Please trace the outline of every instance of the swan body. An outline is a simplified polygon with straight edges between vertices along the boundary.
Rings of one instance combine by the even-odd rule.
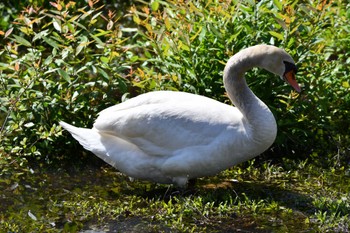
[[[275,140],[277,128],[273,115],[266,105],[254,95],[245,82],[244,73],[254,67],[260,67],[280,76],[291,84],[296,90],[301,91],[295,80],[296,67],[292,57],[283,50],[273,46],[265,45],[257,45],[243,50],[229,59],[224,71],[224,84],[227,92],[235,107],[231,106],[203,96],[183,92],[157,91],[143,94],[101,111],[92,129],[79,128],[60,121],[60,125],[71,133],[74,138],[86,149],[92,152],[109,164],[131,177],[148,180],[160,183],[172,183],[184,187],[189,179],[194,178],[214,175],[234,165],[252,158],[258,155],[270,147]]]

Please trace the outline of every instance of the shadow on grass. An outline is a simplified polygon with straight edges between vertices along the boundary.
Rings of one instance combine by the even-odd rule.
[[[141,197],[150,199],[154,198],[166,201],[175,196],[180,197],[202,196],[205,202],[215,202],[216,204],[233,201],[246,200],[258,202],[262,200],[267,200],[270,202],[274,201],[287,208],[305,213],[306,215],[314,212],[314,208],[312,202],[313,199],[306,195],[280,187],[276,184],[266,184],[257,182],[249,181],[238,182],[227,180],[222,181],[218,180],[213,180],[210,178],[204,178],[197,181],[197,184],[192,187],[185,189],[180,189],[170,185],[164,185],[150,184],[140,185],[140,182],[135,182],[135,186],[131,189],[122,191],[124,195],[137,195]]]
[[[218,214],[214,212],[207,215],[199,211],[193,212],[194,216],[187,214],[183,219],[185,225],[199,229],[205,229],[212,232],[269,232],[276,229],[283,229],[275,232],[282,232],[286,225],[288,229],[299,226],[296,222],[305,219],[314,209],[311,198],[294,191],[287,190],[275,184],[258,183],[254,181],[236,182],[219,176],[200,179],[190,189],[180,190],[170,185],[162,185],[141,181],[131,182],[128,177],[122,175],[109,167],[98,168],[94,167],[88,167],[83,170],[71,170],[49,171],[31,174],[9,181],[0,198],[2,205],[0,209],[4,219],[9,218],[16,219],[20,222],[22,217],[27,219],[22,221],[28,225],[28,211],[55,219],[55,229],[64,229],[71,224],[70,217],[78,221],[78,227],[84,232],[174,232],[174,228],[163,218],[156,217],[157,212],[166,210],[161,208],[149,210],[147,205],[158,202],[167,203],[171,200],[175,204],[179,204],[185,211],[188,205],[200,197],[201,204],[213,203],[213,210],[221,204],[226,202],[230,210],[225,214]],[[84,214],[72,208],[79,207],[87,199],[93,208],[93,200],[105,202],[109,205],[109,211],[113,212],[113,208],[117,208],[115,200],[128,202],[132,196],[136,200],[140,200],[141,205],[125,210],[116,216],[103,217],[93,214],[89,217],[80,221]],[[279,210],[264,213],[250,209],[255,204],[267,204],[274,202],[281,207],[293,210],[290,216],[279,216]],[[271,227],[271,222],[281,221],[285,221]],[[67,202],[72,203],[71,206],[63,207]],[[173,222],[179,216],[171,217]],[[142,209],[144,216],[136,208]],[[71,210],[76,216],[72,215]]]
[[[242,209],[253,208],[254,203],[260,208],[261,203],[265,204],[265,209],[271,203],[277,203],[278,209],[266,212],[259,210],[255,215],[254,210],[248,211],[240,211],[240,208],[228,215],[209,217],[208,221],[193,221],[193,224],[203,227],[211,232],[285,232],[285,230],[299,232],[307,232],[311,230],[313,224],[307,225],[303,224],[304,220],[315,211],[311,198],[306,195],[280,187],[275,184],[263,184],[256,182],[238,182],[226,180],[223,181],[214,177],[199,179],[196,185],[184,190],[168,185],[164,185],[150,184],[146,182],[138,181],[131,183],[133,187],[122,191],[122,195],[136,195],[144,199],[154,199],[162,201],[166,203],[171,200],[174,205],[176,201],[181,202],[187,198],[201,197],[203,203],[214,203],[214,206],[218,206],[223,203],[228,203],[233,206],[242,205],[246,205]],[[156,221],[149,222],[149,217],[141,218],[138,216],[124,218],[110,223],[110,233],[114,230],[125,232],[143,232],[138,230],[140,227],[144,230],[151,232],[156,229],[162,232],[171,232],[171,228],[162,222]],[[279,209],[289,209],[291,210],[289,216],[283,215]],[[132,231],[126,231],[125,225]]]

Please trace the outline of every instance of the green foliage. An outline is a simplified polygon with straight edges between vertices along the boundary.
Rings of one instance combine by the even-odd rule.
[[[15,8],[1,8],[9,17],[4,17],[0,51],[1,143],[0,150],[10,161],[23,162],[29,158],[51,161],[55,158],[66,157],[78,145],[61,137],[61,130],[57,125],[57,121],[67,119],[79,126],[90,126],[98,111],[119,101],[142,92],[167,89],[191,92],[207,96],[228,103],[222,83],[222,71],[227,59],[242,48],[261,43],[273,44],[284,48],[292,54],[300,68],[298,79],[304,91],[299,95],[266,72],[258,69],[247,74],[248,83],[255,93],[271,107],[278,121],[279,135],[272,149],[279,158],[281,154],[293,156],[336,157],[338,162],[349,159],[349,80],[349,27],[347,20],[349,13],[349,5],[342,2],[314,2],[310,3],[269,1],[231,1],[187,1],[154,1],[131,7],[130,14],[120,18],[116,12],[96,1],[80,2],[52,2],[45,8],[28,7],[15,17]],[[15,18],[13,23],[7,22],[11,17]]]
[[[98,111],[115,103],[124,93],[128,93],[129,87],[128,73],[131,68],[131,54],[126,43],[130,29],[121,27],[115,14],[111,11],[105,13],[102,6],[96,6],[96,1],[78,9],[74,2],[65,3],[61,2],[56,3],[52,2],[50,9],[45,9],[28,7],[15,21],[7,31],[3,33],[0,62],[1,108],[1,141],[0,152],[5,158],[23,161],[27,158],[44,159],[48,162],[54,158],[68,156],[67,152],[73,148],[61,138],[61,128],[56,126],[59,120],[73,120],[75,124],[84,126],[93,119]]]
[[[0,20],[0,184],[6,188],[2,189],[0,212],[0,228],[10,232],[55,231],[75,232],[92,223],[102,224],[116,219],[127,226],[137,223],[142,228],[151,231],[228,231],[237,226],[244,226],[249,231],[260,225],[264,230],[280,232],[316,229],[321,232],[330,231],[346,231],[349,227],[349,133],[350,86],[349,82],[350,44],[349,30],[350,5],[344,1],[221,1],[217,0],[167,1],[154,0],[149,3],[141,1],[137,6],[122,9],[130,13],[116,12],[111,3],[94,1],[34,1],[0,4],[0,10],[3,16]],[[140,182],[130,183],[126,177],[115,174],[115,170],[86,172],[76,175],[39,173],[34,165],[47,168],[59,159],[81,158],[83,150],[71,137],[65,137],[56,122],[63,119],[79,126],[91,126],[99,111],[118,102],[143,92],[168,89],[184,91],[205,95],[223,102],[230,103],[224,92],[222,81],[222,71],[228,58],[241,49],[259,43],[273,44],[284,48],[293,55],[299,66],[298,80],[303,86],[302,94],[298,94],[265,71],[256,69],[247,74],[247,80],[254,92],[270,106],[278,121],[279,134],[272,150],[267,153],[270,159],[272,154],[290,156],[289,160],[281,159],[283,167],[275,163],[250,161],[209,179],[200,180],[197,194],[175,195],[167,187]],[[308,162],[297,163],[296,156],[309,158],[319,164],[336,164],[327,171]],[[28,166],[27,160],[38,160]]]
[[[349,99],[349,35],[350,27],[348,23],[350,5],[341,1],[328,3],[324,1],[307,3],[295,1],[261,1],[257,2],[251,1],[186,1],[153,1],[160,3],[153,7],[132,8],[133,20],[142,29],[138,33],[143,37],[140,41],[145,61],[136,74],[142,80],[140,84],[144,91],[175,88],[179,90],[201,94],[225,102],[229,102],[224,93],[222,82],[222,71],[226,60],[242,48],[261,43],[273,44],[284,48],[293,55],[299,66],[298,81],[303,85],[303,92],[299,95],[292,91],[290,87],[275,79],[267,77],[272,75],[260,70],[255,70],[247,74],[247,80],[254,92],[271,107],[277,119],[279,127],[279,134],[273,148],[277,156],[285,155],[304,157],[309,155],[333,158],[336,154],[343,161],[349,161]]]
[[[283,161],[290,166],[286,168],[266,162],[257,164],[253,159],[247,167],[237,166],[214,177],[199,179],[193,190],[180,191],[165,185],[159,185],[141,181],[131,181],[110,166],[100,169],[90,167],[72,172],[61,171],[41,172],[28,172],[7,183],[0,179],[0,183],[5,187],[0,198],[0,227],[5,232],[79,232],[90,229],[100,232],[122,232],[126,230],[134,232],[231,232],[237,229],[249,232],[347,232],[350,226],[349,211],[350,185],[347,181],[349,177],[349,169],[336,169],[326,172],[321,168],[305,162]]]

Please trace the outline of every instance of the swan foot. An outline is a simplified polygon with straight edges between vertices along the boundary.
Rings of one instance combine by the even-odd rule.
[[[187,188],[190,189],[194,189],[197,182],[197,179],[195,178],[191,179],[189,179],[187,184]]]
[[[187,186],[188,181],[188,177],[175,177],[173,178],[172,179],[173,183],[178,187],[182,188],[186,188]]]

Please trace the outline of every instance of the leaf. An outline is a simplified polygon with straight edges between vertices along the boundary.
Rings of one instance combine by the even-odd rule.
[[[31,43],[22,37],[15,35],[13,35],[14,39],[14,41],[16,41],[18,43],[28,47],[31,47]]]
[[[107,31],[99,29],[99,31],[98,29],[99,33],[93,35],[96,37],[98,37],[111,33],[111,31]]]
[[[107,57],[103,56],[99,58],[101,59],[100,60],[104,63],[108,63],[109,61],[109,59]]]
[[[133,20],[136,24],[140,24],[141,22],[140,18],[138,17],[139,16],[134,14],[133,16]]]
[[[58,43],[51,39],[47,37],[43,36],[42,39],[48,44],[54,48],[58,49],[59,47]]]
[[[0,62],[0,70],[5,70],[9,68],[9,64],[8,63],[4,63]]]
[[[7,38],[12,32],[14,28],[11,28],[7,30],[5,34],[4,38]]]
[[[33,31],[31,28],[27,27],[20,27],[20,31],[21,31],[27,35],[30,35]]]
[[[136,28],[121,28],[121,31],[126,32],[136,32],[139,30]]]
[[[34,123],[33,122],[29,122],[23,125],[27,128],[29,128],[34,126]]]
[[[74,21],[71,20],[69,21],[81,28],[85,30],[88,30],[84,25],[78,22],[73,20]]]
[[[92,15],[92,20],[96,19],[98,17],[103,13],[105,12],[101,11],[99,12],[93,16]]]
[[[44,30],[38,33],[35,33],[34,31],[35,36],[33,37],[32,41],[36,41],[37,39],[41,39],[43,37],[48,35],[49,33],[49,29],[45,30]]]
[[[110,19],[107,25],[107,30],[111,30],[114,24],[115,23],[111,20]]]
[[[185,50],[186,51],[190,51],[190,50],[189,46],[188,46],[181,41],[179,41],[178,48],[179,49]]]
[[[19,65],[19,64],[20,63],[16,62],[14,67],[15,71],[19,71],[19,67],[20,69]]]
[[[197,32],[196,31],[195,35],[194,35],[189,39],[192,41],[200,34],[202,30],[202,25]]]
[[[277,7],[279,11],[282,11],[282,4],[280,0],[273,0],[274,5]]]
[[[60,76],[62,76],[68,83],[72,83],[71,82],[70,78],[67,72],[60,68],[57,69],[57,70]]]
[[[106,80],[107,81],[111,80],[110,79],[109,75],[101,68],[99,66],[97,69],[99,74],[100,73]]]
[[[28,214],[28,215],[32,220],[37,221],[37,218],[34,214],[33,215],[29,209]]]
[[[282,34],[272,31],[269,31],[270,35],[271,35],[276,38],[282,41],[283,41],[284,37]]]
[[[57,8],[57,3],[53,2],[49,2],[50,4],[51,5],[56,8]]]
[[[159,2],[156,0],[151,3],[151,7],[152,11],[157,11],[159,8]]]
[[[106,44],[99,39],[99,38],[94,35],[91,34],[91,36],[100,46],[104,47],[105,45]]]
[[[88,0],[88,4],[90,8],[93,8],[94,2],[90,0]]]
[[[240,5],[239,6],[242,11],[250,14],[253,13],[253,9],[242,4]]]
[[[166,29],[169,30],[171,29],[171,25],[170,21],[168,17],[165,17],[164,22]]]
[[[85,44],[84,46],[82,42],[81,44],[80,44],[77,46],[75,55],[77,56],[82,50],[85,46]]]
[[[61,23],[58,19],[54,18],[53,19],[53,25],[56,30],[60,32],[62,31],[61,24]]]

